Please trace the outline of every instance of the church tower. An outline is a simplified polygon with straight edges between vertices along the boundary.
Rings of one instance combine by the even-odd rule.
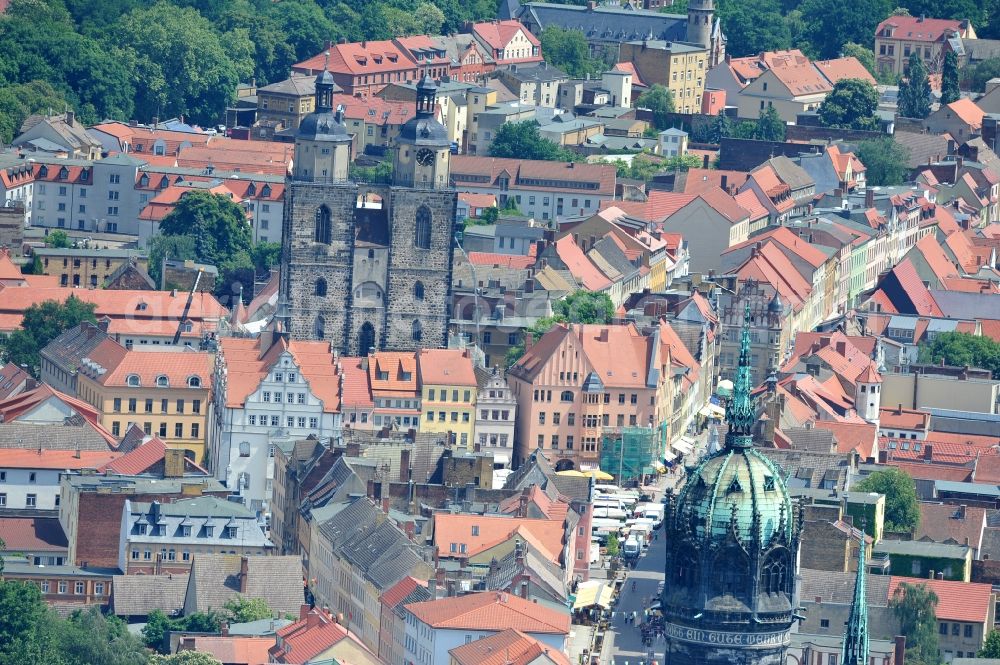
[[[690,471],[676,499],[669,493],[664,525],[667,548],[665,564],[666,582],[661,599],[667,640],[666,662],[696,665],[784,665],[797,603],[796,574],[802,514],[792,502],[781,469],[754,447],[755,410],[751,394],[750,305],[744,315],[739,364],[725,418],[728,428],[723,445]]]
[[[870,423],[879,425],[882,379],[873,362],[855,379],[855,405],[858,415]]]
[[[445,128],[435,119],[436,87],[430,78],[419,83],[416,115],[403,125],[395,148],[393,180],[357,174],[350,169],[353,138],[344,125],[342,111],[334,109],[338,88],[326,70],[316,78],[316,110],[301,122],[295,141],[295,161],[292,176],[286,181],[281,276],[282,323],[293,338],[326,340],[343,355],[366,355],[373,350],[411,350],[446,346],[457,194],[449,186],[450,145]]]
[[[712,37],[714,17],[714,7],[713,0],[690,0],[688,7],[688,16],[686,36],[685,42],[700,45],[707,49],[712,50]]]

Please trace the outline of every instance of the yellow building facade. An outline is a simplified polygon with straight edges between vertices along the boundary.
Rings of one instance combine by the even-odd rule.
[[[421,401],[421,422],[419,431],[429,433],[452,433],[456,444],[460,446],[472,446],[476,417],[476,399],[478,386],[471,357],[468,351],[455,349],[426,349],[419,352],[418,366],[420,377]]]
[[[60,286],[97,288],[103,286],[107,279],[123,265],[131,261],[144,271],[148,271],[148,257],[136,250],[71,248],[46,248],[36,248],[33,253],[37,258],[44,274],[57,277]]]
[[[211,381],[212,353],[197,352],[122,349],[111,357],[111,366],[101,365],[103,358],[87,359],[80,367],[78,381],[78,396],[98,410],[101,424],[116,437],[124,436],[132,424],[136,424],[148,435],[156,435],[170,447],[183,448],[191,452],[195,461],[201,463],[204,458]]]

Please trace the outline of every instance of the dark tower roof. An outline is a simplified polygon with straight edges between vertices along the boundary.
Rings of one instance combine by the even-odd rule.
[[[416,115],[408,121],[401,127],[397,142],[426,147],[435,148],[449,147],[451,143],[446,128],[435,118],[437,85],[430,76],[425,75],[419,82],[416,88]]]
[[[781,314],[784,310],[784,304],[776,290],[774,296],[771,300],[768,305],[768,312],[772,313]]]
[[[343,113],[341,108],[334,112],[333,105],[334,94],[343,90],[335,83],[332,74],[325,69],[316,77],[315,86],[315,110],[301,121],[296,137],[310,140],[329,141],[342,143],[353,141],[343,121]]]
[[[841,665],[867,665],[869,661],[869,640],[867,620],[866,587],[866,543],[864,526],[861,527],[859,539],[859,556],[853,601],[848,621],[846,627],[842,652]]]

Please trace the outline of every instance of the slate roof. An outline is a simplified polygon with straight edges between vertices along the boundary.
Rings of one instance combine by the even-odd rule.
[[[76,326],[65,331],[42,349],[41,355],[69,374],[74,374],[82,359],[87,357],[103,340],[108,339],[107,334],[93,322],[85,321]]]
[[[649,39],[672,41],[683,41],[686,36],[686,17],[645,10],[632,9],[625,6],[618,7],[600,6],[590,9],[583,6],[533,2],[523,5],[518,16],[523,22],[527,20],[537,24],[543,29],[553,25],[566,29],[582,31],[587,41],[602,41],[618,43],[623,41]]]
[[[246,556],[248,573],[245,593],[240,594],[241,555],[195,553],[193,557],[191,573],[184,605],[187,610],[193,605],[193,611],[203,611],[222,608],[227,601],[239,595],[250,598],[263,598],[272,610],[281,613],[297,613],[303,603],[302,563],[300,556]]]
[[[847,605],[852,604],[856,577],[855,572],[846,572],[822,570],[815,570],[803,568],[800,572],[800,595],[803,601],[813,602],[819,599],[823,603],[843,604]],[[869,606],[888,607],[890,577],[882,575],[867,575],[866,580],[866,599]]]
[[[523,561],[519,561],[519,554],[515,549],[497,561],[495,567],[492,563],[489,571],[482,579],[485,590],[492,591],[503,591],[515,593],[519,590],[511,588],[515,578],[522,574],[528,574],[534,584],[544,587],[549,593],[549,599],[560,604],[567,600],[567,589],[561,577],[563,570],[559,565],[547,559],[545,555],[539,554],[530,541],[524,541],[521,546],[525,548]]]
[[[171,575],[116,575],[112,582],[111,611],[118,616],[146,616],[152,611],[158,609],[169,615],[179,612],[184,607],[184,599],[188,584],[188,575],[169,574]]]

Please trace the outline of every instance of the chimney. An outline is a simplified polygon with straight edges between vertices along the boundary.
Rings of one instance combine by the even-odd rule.
[[[312,628],[317,626],[321,624],[321,615],[318,611],[314,610],[308,613],[306,617],[306,624],[307,628]]]
[[[388,496],[382,496],[382,511],[388,516],[390,509],[390,500]]]
[[[846,341],[838,341],[836,344],[836,350],[839,355],[846,356]]]
[[[958,507],[957,518],[962,520],[966,519],[967,509],[967,504],[963,504]],[[965,543],[968,544],[968,542]]]
[[[722,189],[728,191],[728,177],[725,173],[721,175],[720,185]]]
[[[411,479],[410,450],[406,449],[400,450],[400,465],[399,474],[400,482],[409,482]]]
[[[67,110],[66,115],[66,122],[69,126],[73,126],[75,122],[75,112],[71,110]]]
[[[300,609],[299,620],[301,621],[306,619],[311,608],[309,604],[301,604]]]
[[[248,587],[248,558],[245,556],[241,556],[240,565],[240,577],[239,581],[241,594],[246,594]]]
[[[933,445],[931,444],[924,444],[924,460],[928,461],[932,461]]]
[[[710,168],[710,164],[709,155],[708,156],[707,154],[703,156],[703,168],[707,169]]]
[[[865,194],[865,208],[868,209],[874,207],[874,197],[875,193],[872,188],[867,188]]]
[[[229,625],[227,621],[222,621],[220,625],[220,630],[221,636],[226,637],[229,635]]]

